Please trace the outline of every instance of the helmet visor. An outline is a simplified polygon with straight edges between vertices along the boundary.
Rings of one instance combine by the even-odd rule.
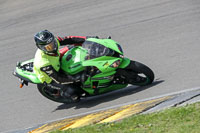
[[[56,40],[53,40],[53,41],[45,45],[39,45],[39,46],[41,49],[42,50],[48,53],[54,52],[58,49],[57,48],[58,45]]]
[[[56,50],[56,48],[55,41],[52,42],[44,46],[45,50],[48,52],[50,52]]]

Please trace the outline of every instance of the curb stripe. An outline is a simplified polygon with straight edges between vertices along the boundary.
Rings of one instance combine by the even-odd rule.
[[[125,109],[121,111],[116,113],[116,114],[111,117],[109,117],[106,119],[98,123],[112,122],[120,120],[130,116],[134,114],[137,114],[142,112],[150,108],[151,108],[165,100],[169,99],[169,97],[165,97],[163,98],[158,99],[145,102],[138,103],[136,104],[130,105]]]
[[[124,107],[120,108],[114,109],[112,109],[105,111],[103,111],[87,115],[84,116],[79,119],[72,125],[68,127],[63,129],[64,130],[66,130],[70,128],[75,128],[85,126],[90,124],[94,124],[98,123],[103,120],[115,114],[115,113],[120,111],[124,109]]]
[[[93,113],[86,115],[69,118],[45,124],[42,126],[29,132],[30,133],[43,133],[48,132],[54,130],[67,130],[71,128],[75,128],[85,126],[91,124],[95,124],[112,122],[120,120],[130,116],[136,114],[143,112],[161,103],[174,97],[172,96],[165,96],[167,97],[163,97],[155,99],[137,103],[128,105],[126,105],[112,109],[104,110],[106,111],[101,111],[94,113]]]

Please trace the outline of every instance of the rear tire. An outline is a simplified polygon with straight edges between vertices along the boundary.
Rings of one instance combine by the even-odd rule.
[[[61,103],[69,103],[67,104],[71,103],[75,103],[80,101],[80,97],[79,97],[75,100],[69,97],[69,98],[64,97],[60,96],[55,96],[51,94],[53,93],[49,93],[48,89],[50,89],[42,84],[37,84],[37,87],[40,93],[45,97],[53,101]]]

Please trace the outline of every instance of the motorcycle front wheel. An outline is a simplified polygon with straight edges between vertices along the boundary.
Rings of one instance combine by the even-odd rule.
[[[131,61],[128,67],[126,68],[125,69],[125,70],[128,75],[127,76],[127,80],[129,84],[140,86],[143,86],[151,84],[154,80],[154,74],[152,70],[147,66],[139,62],[135,61]]]

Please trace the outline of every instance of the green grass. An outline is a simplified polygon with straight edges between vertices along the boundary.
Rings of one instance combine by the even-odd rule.
[[[124,120],[112,123],[99,124],[86,126],[81,128],[74,129],[70,129],[66,131],[55,131],[51,133],[200,133],[200,103],[196,103],[194,104],[189,105],[182,107],[176,107],[172,108],[162,111],[154,113],[142,115],[135,115],[131,117],[124,119]]]

